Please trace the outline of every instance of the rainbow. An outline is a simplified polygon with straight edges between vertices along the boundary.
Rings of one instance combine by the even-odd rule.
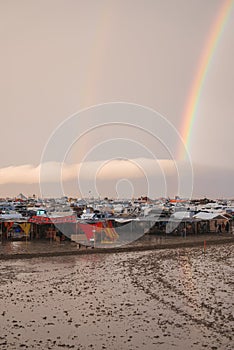
[[[182,119],[182,129],[180,133],[184,143],[183,147],[180,147],[179,154],[179,159],[184,159],[190,144],[191,134],[196,116],[199,103],[202,91],[207,74],[214,54],[223,31],[229,17],[231,11],[234,4],[234,0],[224,0],[226,1],[221,1],[222,5],[219,12],[217,17],[212,25],[210,33],[204,47],[201,57],[199,61],[198,67],[189,95],[185,108]]]

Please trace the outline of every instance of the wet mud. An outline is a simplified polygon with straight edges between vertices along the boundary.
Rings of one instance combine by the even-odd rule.
[[[0,272],[0,349],[117,349],[157,349],[161,350],[176,349],[209,349],[230,350],[234,348],[234,277],[233,273],[234,263],[233,251],[234,244],[228,244],[207,247],[205,254],[202,247],[158,250],[142,252],[124,252],[120,254],[98,254],[74,256],[44,257],[29,259],[2,260]]]

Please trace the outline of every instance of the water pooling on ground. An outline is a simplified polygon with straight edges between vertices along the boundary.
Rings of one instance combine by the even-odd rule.
[[[41,258],[27,260],[1,261],[0,280],[0,349],[70,349],[158,349],[162,350],[175,349],[234,349],[234,307],[233,302],[234,280],[233,271],[234,263],[233,254],[234,244],[209,247],[204,255],[202,248],[196,248],[114,254],[98,254],[69,257]]]

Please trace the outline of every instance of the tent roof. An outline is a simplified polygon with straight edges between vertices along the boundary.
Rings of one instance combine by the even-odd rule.
[[[205,220],[223,219],[226,219],[227,221],[227,217],[219,213],[210,213],[204,212],[200,212],[193,216],[193,217],[198,219]]]
[[[177,212],[176,212],[171,215],[171,219],[181,220],[186,219],[192,219],[191,213],[188,211],[179,211]]]

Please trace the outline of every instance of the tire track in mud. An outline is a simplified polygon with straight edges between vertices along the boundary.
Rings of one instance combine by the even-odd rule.
[[[168,259],[176,264],[177,253],[171,252],[169,254],[165,254],[161,257],[159,262],[155,261],[154,254],[150,254],[136,259],[134,258],[124,262],[125,268],[128,264],[129,273],[133,286],[141,290],[152,299],[155,300],[168,308],[178,315],[182,316],[187,322],[189,321],[200,327],[205,327],[207,330],[212,331],[217,335],[224,337],[228,340],[232,340],[232,335],[234,331],[234,318],[230,311],[228,315],[224,315],[221,308],[225,306],[216,301],[216,305],[210,305],[204,301],[198,302],[192,297],[188,296],[179,286],[169,282],[167,274],[163,277],[164,272],[161,266],[162,261]],[[179,301],[180,306],[175,305]],[[147,284],[147,280],[152,281]],[[232,282],[228,283],[231,287]],[[209,291],[213,291],[211,287]],[[226,326],[228,322],[229,327]],[[174,322],[171,319],[170,322]]]

